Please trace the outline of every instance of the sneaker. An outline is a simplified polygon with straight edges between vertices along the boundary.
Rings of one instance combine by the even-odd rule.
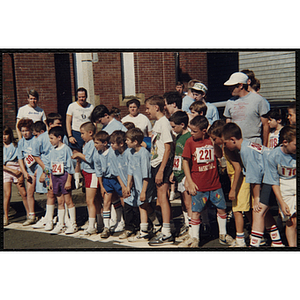
[[[277,244],[272,242],[271,245],[271,247],[284,247],[286,246],[282,243],[280,244]]]
[[[52,234],[59,234],[64,232],[65,231],[65,227],[64,224],[58,223],[57,223],[53,230],[49,232]]]
[[[219,236],[219,243],[223,245],[230,245],[232,244],[234,240],[231,236],[227,234],[225,235],[226,234],[222,234],[220,235]]]
[[[156,246],[168,244],[173,244],[174,242],[174,238],[172,234],[171,233],[168,237],[162,233],[160,233],[160,234],[154,237],[150,240],[148,244],[151,246]]]
[[[88,219],[82,227],[81,225],[81,229],[86,230],[89,226],[89,222]]]
[[[182,236],[186,234],[188,232],[189,228],[190,227],[185,224],[183,224],[180,229],[178,236]]]
[[[26,226],[27,226],[35,223],[36,221],[36,217],[34,216],[36,215],[27,217],[27,220],[21,225]]]
[[[236,248],[242,247],[246,247],[246,244],[244,240],[241,244],[237,243],[236,238],[234,241],[233,239],[233,243],[228,247],[238,247]]]
[[[33,225],[32,224],[32,228],[36,229],[40,229],[44,228],[47,222],[47,221],[43,216],[38,222]]]
[[[175,199],[175,192],[171,191],[170,194],[169,200],[172,201]]]
[[[121,222],[118,222],[112,226],[111,225],[110,230],[112,233],[116,232],[120,232],[124,231],[124,228],[125,226],[123,221],[119,221]]]
[[[147,233],[142,232],[144,233],[142,235],[141,232],[138,232],[138,234],[132,237],[128,238],[128,241],[131,242],[147,242],[149,241],[149,237],[150,237],[147,231]]]
[[[178,245],[179,248],[183,248],[190,247],[190,246],[196,238],[193,238],[189,236],[179,244]],[[198,242],[199,244],[199,239]]]
[[[266,244],[266,239],[264,237],[261,239],[260,246],[265,246]]]
[[[129,237],[133,234],[133,231],[129,230],[125,230],[120,236],[119,234],[119,239],[125,239]]]
[[[105,227],[100,235],[100,238],[108,238],[110,235],[110,230],[106,227]]]
[[[7,226],[9,223],[8,219],[4,217],[3,218],[3,226]]]
[[[89,236],[95,234],[97,234],[97,232],[96,228],[88,228],[84,230],[83,233],[79,234],[81,235],[84,236]]]
[[[77,224],[75,222],[73,223],[70,224],[70,222],[67,226],[67,230],[66,228],[65,234],[73,234],[77,232],[78,230]]]
[[[189,247],[192,248],[199,248],[199,239],[198,239],[194,237],[193,239],[192,237],[192,242]]]
[[[47,231],[51,231],[53,229],[54,225],[54,224],[53,220],[48,220],[46,223],[45,227],[43,228]]]

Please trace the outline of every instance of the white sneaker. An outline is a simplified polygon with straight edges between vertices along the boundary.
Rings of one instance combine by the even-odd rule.
[[[171,191],[170,194],[169,200],[172,201],[175,199],[175,192]]]
[[[70,222],[67,226],[67,228],[65,232],[65,234],[72,234],[77,232],[78,230],[77,224],[76,223],[70,224]]]
[[[244,240],[242,243],[238,243],[236,240],[236,238],[231,245],[228,247],[233,247],[231,248],[235,247],[239,248],[240,247],[246,247],[246,244]]]
[[[53,229],[54,225],[54,224],[53,220],[48,220],[46,223],[45,228],[43,228],[47,231],[51,231]]]
[[[36,217],[34,216],[36,215],[27,217],[27,220],[21,225],[26,226],[27,226],[35,223],[36,221]]]
[[[89,236],[95,234],[97,234],[97,232],[96,228],[87,228],[87,229],[83,231],[80,235],[85,236]]]
[[[119,221],[121,222],[118,222],[112,226],[110,227],[110,231],[113,232],[120,232],[124,231],[125,226],[123,221]]]
[[[42,217],[36,224],[32,225],[32,228],[36,229],[40,229],[44,228],[47,222],[47,219],[43,217]]]
[[[64,232],[65,231],[65,227],[64,224],[60,223],[57,223],[53,230],[49,232],[52,234],[59,234]]]

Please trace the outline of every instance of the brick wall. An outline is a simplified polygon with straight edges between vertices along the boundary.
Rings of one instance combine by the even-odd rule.
[[[13,59],[12,54],[4,53],[2,56],[2,79],[3,107],[3,125],[4,125],[11,127],[14,131],[15,127],[16,114],[15,107],[15,93],[14,88],[13,65]]]
[[[17,103],[18,108],[28,103],[27,98],[27,91],[33,88],[37,90],[39,94],[39,101],[38,106],[45,110],[46,115],[51,112],[57,112],[57,96],[55,76],[54,53],[15,53],[14,56],[16,81]]]

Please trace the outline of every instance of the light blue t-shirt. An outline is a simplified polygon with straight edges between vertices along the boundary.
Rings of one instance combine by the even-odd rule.
[[[237,100],[228,100],[224,112],[224,116],[227,118],[231,118],[231,121],[237,124],[241,128],[243,139],[261,142],[261,117],[265,114],[270,110],[270,105],[267,100],[258,94],[253,93],[249,92],[246,96],[238,98]]]
[[[107,150],[103,152],[99,151],[94,152],[94,158],[93,156],[94,162],[95,172],[97,177],[103,177],[106,171],[107,165],[107,155],[109,151],[109,149],[107,149]]]
[[[189,108],[190,106],[194,101],[194,99],[187,95],[182,99],[182,110],[188,113],[192,113],[191,112]]]
[[[206,102],[207,110],[205,117],[206,117],[210,125],[211,125],[217,120],[219,120],[219,113],[217,107],[209,102]]]
[[[17,154],[17,146],[16,148],[12,142],[8,147],[3,146],[3,162],[4,166],[7,162],[17,162],[18,159]]]
[[[144,203],[140,201],[140,195],[142,190],[143,184],[143,179],[150,178],[151,178],[151,165],[150,161],[151,159],[151,155],[147,150],[146,148],[142,147],[138,152],[134,152],[133,155],[130,156],[128,170],[128,174],[133,176],[133,180],[134,184],[131,190],[132,195],[133,193],[134,199],[133,197],[133,202],[127,204],[134,206],[138,206]],[[151,199],[151,197],[146,197],[146,201],[152,200]]]
[[[96,151],[97,152],[98,152],[95,147],[94,145],[94,141],[92,140],[88,141],[83,147],[83,155],[85,155],[85,160],[82,160],[81,163],[81,169],[88,173],[95,173],[94,157]]]
[[[35,161],[29,168],[26,162],[28,157],[31,157],[32,155],[33,144],[35,139],[35,137],[33,136],[29,139],[25,139],[23,136],[22,138],[18,143],[17,153],[18,159],[24,159],[25,161],[25,163],[26,169],[29,175],[33,176],[39,165],[38,165]]]
[[[246,177],[246,183],[261,184],[263,179],[264,173],[264,161],[265,157],[269,155],[272,149],[268,148],[256,143],[254,143],[248,140],[243,140],[241,147],[240,154],[244,167],[243,172]]]
[[[72,150],[67,145],[63,144],[61,147],[52,149],[50,153],[49,159],[50,163],[50,169],[53,174],[53,165],[63,164],[64,170],[64,172],[66,172],[69,174],[74,174],[75,172],[74,167],[71,156],[72,156]]]
[[[114,131],[119,130],[124,131],[122,132],[127,132],[127,128],[120,122],[113,118],[112,121],[102,128],[102,130],[106,131],[110,136]]]
[[[285,154],[280,146],[273,149],[270,154],[266,157],[265,168],[265,173],[263,181],[264,183],[272,185],[280,185],[280,179],[287,180],[291,179],[296,178],[296,155],[292,154]]]

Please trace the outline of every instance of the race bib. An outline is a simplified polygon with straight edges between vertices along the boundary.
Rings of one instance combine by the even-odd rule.
[[[29,154],[25,157],[25,161],[28,168],[32,166],[35,162],[35,161],[34,157],[30,154]]]
[[[291,177],[296,176],[296,167],[290,167],[278,166],[278,174],[284,177]]]
[[[181,171],[182,169],[182,157],[180,156],[175,156],[174,159],[173,166],[173,170],[176,171]]]
[[[63,162],[60,162],[56,163],[52,163],[52,174],[55,175],[63,175],[64,173],[64,166]]]
[[[196,148],[196,155],[197,163],[206,163],[213,162],[214,160],[214,150],[213,146],[210,145],[210,146]]]
[[[257,143],[254,143],[252,141],[248,147],[253,149],[260,153],[262,153],[263,149],[263,146]]]

